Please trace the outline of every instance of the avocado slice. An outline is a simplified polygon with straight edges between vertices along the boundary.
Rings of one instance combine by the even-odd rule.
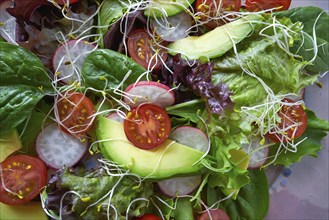
[[[14,128],[6,133],[0,136],[0,162],[1,162],[6,159],[9,155],[13,153],[22,147],[22,145],[18,134],[16,130]]]
[[[181,12],[188,8],[194,1],[195,0],[151,0],[149,4],[147,9],[144,10],[144,15],[150,17],[163,17],[163,16],[167,17],[172,16]]]
[[[27,219],[40,220],[48,220],[48,218],[44,211],[40,202],[36,202],[32,201],[27,203],[23,205],[8,205],[1,203],[0,204],[0,219],[13,220],[23,220]]]
[[[218,57],[224,54],[228,51],[233,48],[233,46],[241,41],[249,35],[252,31],[255,23],[261,19],[261,16],[256,14],[251,14],[247,16],[236,20],[232,22],[218,27],[200,36],[190,36],[176,41],[168,45],[169,54],[174,55],[178,53],[182,54],[182,56],[188,59],[213,58]]]
[[[120,165],[123,165],[125,169],[142,177],[146,177],[156,179],[160,179],[170,177],[176,175],[196,173],[203,167],[200,163],[194,164],[196,162],[202,157],[204,153],[187,146],[172,141],[168,139],[166,142],[158,147],[151,150],[145,150],[135,147],[132,143],[127,140],[124,130],[123,124],[99,115],[96,125],[96,133],[97,137],[100,141],[99,146],[101,151],[105,158],[113,161]]]

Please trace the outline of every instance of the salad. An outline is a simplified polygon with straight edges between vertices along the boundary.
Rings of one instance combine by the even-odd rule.
[[[141,220],[164,219],[265,219],[269,205],[269,184],[266,171],[269,167],[278,166],[288,167],[305,156],[316,156],[329,129],[329,122],[320,118],[305,106],[303,99],[305,86],[319,84],[319,78],[328,72],[329,37],[327,33],[329,16],[322,9],[312,6],[289,9],[291,1],[235,0],[98,0],[0,0],[0,133],[1,167],[0,204],[6,219],[35,215],[33,219],[137,219]]]

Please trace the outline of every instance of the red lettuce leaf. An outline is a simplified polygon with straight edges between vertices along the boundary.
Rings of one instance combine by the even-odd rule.
[[[196,95],[202,98],[206,101],[206,105],[209,111],[215,114],[221,114],[228,108],[232,107],[232,102],[230,98],[231,92],[225,84],[221,84],[213,85],[211,79],[214,64],[211,62],[205,63],[201,63],[197,61],[193,62],[193,63],[181,58],[181,55],[176,55],[167,61],[166,66],[167,67],[163,67],[161,71],[154,73],[154,79],[159,80],[170,87],[174,87],[180,84],[179,88],[174,90],[176,98],[176,102],[183,102],[192,99]],[[171,68],[170,72],[167,68]]]

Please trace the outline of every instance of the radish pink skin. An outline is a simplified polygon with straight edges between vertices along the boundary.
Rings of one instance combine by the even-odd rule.
[[[173,91],[167,86],[161,83],[156,82],[152,81],[139,81],[141,82],[130,84],[125,90],[125,92],[129,94],[129,91],[134,88],[142,86],[151,86],[158,87],[165,90],[171,95],[172,99],[169,103],[169,104],[165,106],[161,106],[164,107],[169,106],[174,104],[175,102],[175,96]],[[124,96],[124,100],[126,103],[130,103],[130,101],[125,97]],[[151,103],[154,104],[158,104],[156,103]]]
[[[44,131],[41,131],[37,137],[35,143],[35,147],[36,153],[37,153],[39,158],[51,169],[57,170],[60,169],[55,166],[51,164],[47,161],[44,160],[41,151],[40,153],[40,149],[37,146],[38,140],[39,142],[40,137],[42,137],[42,132]],[[85,155],[87,148],[86,148],[83,153],[82,153],[80,157],[76,157],[76,159],[72,161],[71,165],[68,167],[72,167],[79,162],[84,155]],[[46,126],[48,126],[52,125],[50,124],[48,125]],[[64,133],[66,134],[65,131]],[[67,135],[69,135],[68,133]]]

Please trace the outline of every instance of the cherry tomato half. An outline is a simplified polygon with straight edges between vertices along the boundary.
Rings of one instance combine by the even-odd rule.
[[[196,7],[195,5],[196,12],[200,12],[202,13],[201,18],[202,21],[206,21],[213,17],[218,17],[218,13],[222,13],[224,11],[239,11],[241,6],[241,0],[222,0],[221,3],[223,5],[220,5],[220,0],[197,0],[196,3]],[[222,24],[224,24],[222,21],[218,20],[212,20],[205,24],[207,27],[212,29]]]
[[[161,218],[153,214],[146,214],[140,217],[134,218],[136,220],[161,220]]]
[[[197,219],[200,220],[210,220],[210,217],[211,215],[211,219],[214,220],[230,220],[229,215],[228,217],[227,213],[220,209],[216,209],[212,210],[209,210],[209,212],[205,212]],[[209,213],[210,213],[210,215],[209,217]]]
[[[0,186],[0,202],[10,205],[15,205],[27,203],[33,199],[39,194],[41,189],[46,185],[47,181],[47,169],[44,163],[39,159],[35,157],[24,155],[18,155],[14,156],[10,156],[0,164],[0,179],[3,181]]]
[[[285,10],[289,9],[291,2],[291,0],[246,0],[245,6],[246,4],[246,10],[251,12],[264,10],[274,8],[281,7],[281,8],[277,10]]]
[[[57,105],[57,109],[59,117],[61,122],[60,126],[62,130],[70,134],[77,135],[85,135],[90,129],[92,125],[92,117],[91,117],[94,113],[94,109],[91,100],[82,93],[74,92],[75,93],[70,93],[63,97],[58,100]]]
[[[143,29],[136,29],[136,30],[132,32],[128,38],[128,50],[129,54],[133,60],[147,69],[152,69],[152,68],[156,69],[160,67],[163,64],[161,63],[166,61],[168,56],[167,52],[162,48],[160,47],[158,42],[156,43],[147,32]]]
[[[144,149],[151,149],[156,147],[163,143],[168,137],[171,129],[171,123],[168,115],[166,111],[160,107],[152,104],[142,104],[137,107],[132,109],[128,114],[124,122],[124,130],[127,137],[129,141],[133,143],[137,147]]]
[[[67,0],[55,0],[56,3],[60,5],[62,5],[67,4]],[[77,2],[80,0],[69,0],[69,4],[72,4]]]
[[[285,134],[289,139],[289,140],[298,138],[299,137],[303,134],[306,129],[307,125],[307,117],[306,113],[301,105],[293,105],[289,106],[287,105],[283,105],[278,113],[279,117],[280,115],[281,120],[280,124],[277,126],[281,129],[284,130]],[[272,133],[271,132],[266,134],[266,137],[276,142],[287,141],[287,139],[282,137],[282,134],[278,134]],[[293,103],[295,102],[291,100],[286,98],[282,102],[289,103]],[[286,129],[286,128],[295,124],[298,123],[300,124],[298,126],[294,126],[290,129]]]

